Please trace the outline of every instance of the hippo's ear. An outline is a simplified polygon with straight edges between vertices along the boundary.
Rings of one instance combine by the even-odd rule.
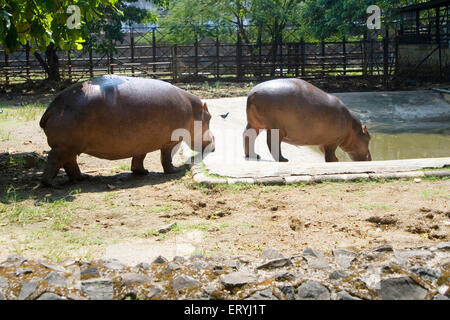
[[[367,135],[368,133],[368,129],[366,125],[362,125],[362,129],[363,133]]]
[[[204,104],[203,102],[202,110],[207,111],[209,111],[207,105],[206,101]]]

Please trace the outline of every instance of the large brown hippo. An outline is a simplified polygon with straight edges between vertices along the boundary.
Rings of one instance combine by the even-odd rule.
[[[214,138],[209,129],[211,116],[206,105],[196,96],[163,81],[148,79],[133,78],[109,75],[93,79],[84,83],[75,85],[61,92],[50,105],[39,123],[48,137],[48,143],[51,148],[42,180],[43,185],[51,185],[51,182],[62,166],[72,181],[82,180],[85,176],[81,173],[77,163],[77,156],[83,153],[103,159],[114,160],[132,158],[131,171],[136,174],[147,174],[143,164],[146,154],[161,149],[161,161],[165,173],[173,173],[181,170],[172,166],[172,151],[182,140],[172,141],[174,130],[183,129],[189,132],[191,140],[186,142],[203,152],[206,148],[213,149]]]
[[[303,146],[319,146],[325,157],[326,162],[334,162],[339,161],[334,153],[338,147],[347,152],[353,161],[371,161],[371,156],[368,145],[371,138],[366,126],[362,125],[359,119],[349,111],[340,99],[325,92],[305,81],[298,79],[279,79],[265,82],[256,86],[249,94],[247,104],[247,116],[248,124],[244,136],[245,154],[247,158],[260,157],[254,153],[254,140],[261,130],[267,129],[267,143],[274,159],[281,162],[289,161],[281,155],[280,142]],[[279,129],[279,141],[272,141],[273,129]],[[278,144],[272,147],[273,142]]]

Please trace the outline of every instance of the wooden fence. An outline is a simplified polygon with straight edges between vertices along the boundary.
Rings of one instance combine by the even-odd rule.
[[[216,80],[229,81],[246,81],[285,77],[300,77],[306,79],[312,79],[333,77],[378,77],[381,83],[386,83],[395,70],[397,52],[395,41],[386,36],[381,40],[368,40],[329,42],[325,41],[313,43],[306,42],[302,39],[297,42],[289,42],[278,44],[275,52],[273,44],[264,43],[244,44],[240,39],[235,43],[222,43],[217,40],[205,39],[190,45],[166,45],[157,43],[155,32],[135,32],[128,33],[125,42],[116,47],[117,53],[111,56],[97,53],[93,51],[63,52],[58,53],[62,78],[77,81],[105,74],[117,74],[133,76],[159,78],[174,82],[186,82]],[[0,49],[0,83],[8,85],[14,83],[46,78],[45,72],[27,47],[22,50],[8,55]]]

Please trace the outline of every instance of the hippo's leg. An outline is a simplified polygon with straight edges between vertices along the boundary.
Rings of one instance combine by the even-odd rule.
[[[289,160],[283,157],[281,151],[281,143],[284,137],[280,134],[278,135],[278,139],[276,141],[272,141],[273,134],[271,129],[267,130],[267,144],[272,155],[272,157],[276,160],[274,161],[283,162],[289,162]],[[277,145],[273,145],[274,142]]]
[[[52,181],[55,178],[59,171],[62,166],[63,153],[58,148],[54,148],[49,152],[43,175],[41,181],[42,185],[45,186],[50,187],[48,186],[53,186]]]
[[[244,150],[246,159],[255,159],[260,160],[261,158],[260,156],[256,154],[254,149],[255,147],[255,141],[257,137],[259,134],[259,130],[254,129],[250,124],[248,124],[245,130],[243,135],[244,137]]]
[[[164,171],[165,174],[172,174],[180,172],[186,169],[184,168],[186,167],[177,167],[173,166],[172,160],[172,154],[175,154],[180,146],[180,142],[176,142],[169,145],[165,146],[161,149],[161,161]]]
[[[77,163],[77,155],[72,155],[70,156],[66,156],[64,157],[63,166],[68,176],[70,181],[75,183],[78,182],[85,180],[89,178],[89,176],[81,173],[80,169]]]
[[[320,149],[325,156],[325,161],[328,162],[339,162],[339,159],[336,157],[335,152],[337,148],[338,147],[332,146],[320,146]]]
[[[139,175],[146,175],[150,172],[144,168],[144,162],[146,155],[147,154],[143,155],[142,155],[135,157],[132,158],[131,170],[134,174]]]

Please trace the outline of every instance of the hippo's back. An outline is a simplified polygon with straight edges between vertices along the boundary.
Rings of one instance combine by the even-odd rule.
[[[174,130],[189,127],[193,114],[193,106],[202,103],[198,98],[168,83],[159,80],[114,76],[110,75],[97,78],[68,88],[59,94],[48,108],[41,121],[42,126],[48,138],[49,145],[53,148],[59,146],[76,149],[78,153],[87,153],[101,158],[112,159],[117,159],[129,157],[130,153],[143,152],[147,153],[151,149],[156,150],[169,141]]]

